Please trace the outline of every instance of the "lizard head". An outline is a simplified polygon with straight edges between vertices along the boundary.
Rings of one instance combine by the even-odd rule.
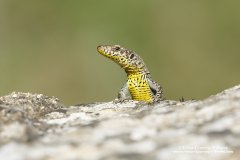
[[[97,47],[98,52],[104,56],[114,61],[127,71],[137,71],[141,69],[145,66],[142,59],[133,51],[127,49],[122,47],[119,45],[101,45]]]

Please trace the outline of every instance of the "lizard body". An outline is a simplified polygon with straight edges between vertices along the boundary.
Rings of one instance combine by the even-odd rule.
[[[127,74],[128,79],[126,84],[122,87],[118,95],[118,100],[121,101],[127,99],[127,95],[130,91],[131,96],[133,100],[148,102],[150,103],[155,102],[162,100],[162,89],[161,87],[156,81],[152,80],[150,73],[147,68],[144,62],[140,57],[140,56],[133,51],[129,50],[118,45],[102,45],[97,47],[98,52],[108,58],[114,61],[118,64],[124,69]]]

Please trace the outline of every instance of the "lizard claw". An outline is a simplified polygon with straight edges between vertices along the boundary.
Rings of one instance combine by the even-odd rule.
[[[113,100],[113,103],[118,104],[119,103],[123,103],[130,102],[132,100],[130,99],[121,99],[117,98]]]

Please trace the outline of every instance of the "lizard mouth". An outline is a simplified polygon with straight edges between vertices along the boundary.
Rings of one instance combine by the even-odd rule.
[[[98,52],[102,54],[104,53],[104,50],[102,46],[98,46],[97,49]]]
[[[102,50],[102,46],[100,44],[98,47],[97,45],[97,50],[100,51]]]
[[[112,58],[113,57],[111,51],[109,51],[105,46],[101,46],[101,45],[97,47],[97,51],[104,56],[109,57],[107,58]]]
[[[100,45],[100,46],[97,47],[97,50],[100,54],[105,55],[109,52],[105,49],[104,48],[104,47]]]

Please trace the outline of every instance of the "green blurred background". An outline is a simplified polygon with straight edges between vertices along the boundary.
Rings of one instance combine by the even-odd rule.
[[[182,96],[188,99],[201,99],[238,84],[240,80],[239,68],[240,64],[240,0],[227,0],[223,1],[209,0],[192,1],[188,0],[159,0],[141,1],[137,0],[125,1],[104,0],[100,1],[86,0],[72,0],[68,1],[58,0],[44,1],[28,0],[0,0],[0,94],[5,95],[13,91],[41,93],[59,98],[62,103],[69,104],[85,103],[97,101],[109,101],[115,98],[119,90],[126,81],[126,75],[120,67],[99,54],[95,48],[100,44],[119,44],[137,52],[144,60],[152,74],[153,79],[159,82],[164,88],[165,98],[179,100]]]

